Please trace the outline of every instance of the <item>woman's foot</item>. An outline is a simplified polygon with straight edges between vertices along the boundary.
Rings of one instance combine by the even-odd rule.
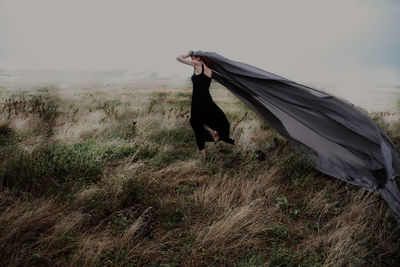
[[[205,149],[201,149],[203,150],[199,150],[199,152],[201,156],[203,159],[204,161],[205,157]]]
[[[215,144],[219,139],[219,135],[218,132],[210,128],[208,125],[204,124],[203,125],[204,129],[211,135],[214,141]]]
[[[214,141],[215,144],[219,139],[219,135],[217,131],[212,131],[212,133],[211,134]]]

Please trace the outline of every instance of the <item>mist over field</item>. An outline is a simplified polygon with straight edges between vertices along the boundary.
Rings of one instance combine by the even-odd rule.
[[[34,71],[28,70],[12,71],[0,70],[0,82],[5,86],[16,89],[24,88],[22,86],[41,86],[50,85],[59,87],[61,89],[69,89],[75,85],[85,83],[92,83],[105,85],[110,84],[128,84],[130,83],[165,86],[174,86],[191,85],[190,76],[193,70],[188,66],[186,72],[160,71],[133,71],[129,70],[107,71]],[[339,82],[315,81],[311,80],[303,83],[304,84],[345,99],[358,106],[371,112],[389,112],[393,114],[386,119],[393,120],[398,119],[400,114],[400,107],[398,101],[400,98],[400,84],[356,82]]]

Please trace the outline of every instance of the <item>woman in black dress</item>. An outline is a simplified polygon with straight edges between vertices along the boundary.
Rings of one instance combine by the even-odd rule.
[[[193,85],[191,108],[191,113],[190,124],[194,131],[198,148],[201,155],[205,159],[205,142],[216,142],[221,140],[234,145],[234,140],[229,137],[229,131],[230,125],[224,113],[214,102],[209,92],[209,89],[212,78],[212,71],[206,63],[207,59],[197,56],[192,55],[193,51],[190,51],[184,55],[178,56],[176,59],[181,62],[190,65],[194,67],[194,72],[191,78]],[[185,59],[190,56],[192,60]]]

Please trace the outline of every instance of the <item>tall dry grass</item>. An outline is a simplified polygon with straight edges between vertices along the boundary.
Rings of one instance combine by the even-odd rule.
[[[207,144],[207,158],[203,162],[197,153],[194,136],[188,121],[191,89],[189,85],[178,88],[169,85],[144,87],[133,84],[95,85],[86,84],[73,89],[61,90],[56,87],[33,88],[29,91],[7,90],[1,95],[0,156],[0,253],[0,265],[5,266],[212,266],[218,265],[239,266],[343,266],[348,265],[397,266],[400,261],[400,235],[397,225],[386,204],[381,198],[319,173],[313,169],[308,161],[293,152],[288,142],[280,136],[226,90],[216,84],[212,85],[211,94],[229,118],[237,145]],[[400,144],[400,124],[385,125],[384,114],[370,114],[385,129],[396,144]]]

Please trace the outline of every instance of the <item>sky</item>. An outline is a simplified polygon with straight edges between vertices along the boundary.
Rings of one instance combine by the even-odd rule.
[[[11,70],[116,70],[174,72],[190,76],[194,69],[177,61],[175,57],[191,50],[213,51],[233,60],[244,62],[296,81],[351,82],[361,82],[381,84],[400,84],[400,1],[392,0],[317,0],[287,1],[283,0],[267,1],[204,0],[200,1],[180,0],[157,1],[151,0],[138,1],[126,0],[0,0],[0,69]]]

